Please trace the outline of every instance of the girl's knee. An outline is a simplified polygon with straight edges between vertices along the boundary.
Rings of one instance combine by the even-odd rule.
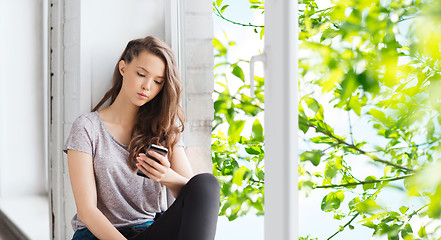
[[[214,175],[210,173],[202,173],[196,175],[191,178],[187,184],[189,189],[192,189],[197,191],[198,192],[203,192],[207,194],[211,193],[217,195],[219,195],[220,190],[220,186],[218,181],[216,177],[214,177]]]
[[[210,173],[201,173],[194,176],[189,180],[189,184],[195,184],[206,185],[215,188],[219,188],[219,183],[216,177],[214,177],[214,175]]]

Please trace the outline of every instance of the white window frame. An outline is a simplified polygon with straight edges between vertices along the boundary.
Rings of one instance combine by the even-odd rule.
[[[298,99],[297,78],[298,58],[296,53],[298,36],[297,31],[298,27],[297,2],[290,0],[267,0],[265,4],[265,47],[264,51],[266,56],[265,73],[265,199],[264,236],[265,240],[278,239],[282,240],[289,239],[298,239],[298,151]]]

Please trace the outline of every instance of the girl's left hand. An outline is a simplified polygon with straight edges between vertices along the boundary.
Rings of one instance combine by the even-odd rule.
[[[155,181],[159,182],[163,181],[170,169],[170,163],[167,157],[168,156],[163,156],[160,154],[152,150],[151,149],[148,153],[148,154],[158,160],[159,160],[160,163],[149,157],[143,153],[139,153],[139,157],[136,158],[138,163],[136,165],[138,169],[139,169],[147,176],[151,179]]]

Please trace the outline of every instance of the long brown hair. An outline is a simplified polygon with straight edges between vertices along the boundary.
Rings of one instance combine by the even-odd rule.
[[[162,41],[156,37],[148,36],[147,37],[130,41],[127,45],[115,67],[113,77],[113,83],[111,88],[106,93],[99,103],[91,111],[96,111],[110,98],[110,104],[113,103],[121,90],[123,78],[119,71],[119,63],[122,59],[128,64],[142,52],[146,51],[162,59],[165,65],[165,81],[162,89],[158,95],[147,103],[140,107],[137,116],[137,120],[132,133],[132,137],[128,147],[129,155],[128,163],[132,170],[136,170],[136,156],[141,152],[145,152],[148,145],[155,144],[163,146],[169,149],[169,159],[173,155],[173,151],[172,147],[179,141],[179,138],[184,129],[185,116],[180,103],[180,98],[182,90],[181,81],[174,56],[172,50]]]

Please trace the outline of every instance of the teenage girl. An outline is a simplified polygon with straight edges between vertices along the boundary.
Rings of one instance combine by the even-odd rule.
[[[213,175],[207,173],[194,176],[185,152],[181,138],[184,124],[184,114],[180,105],[181,83],[173,53],[167,45],[157,38],[149,36],[145,38],[133,40],[129,42],[115,68],[113,78],[113,85],[91,112],[79,116],[74,122],[69,136],[63,149],[67,156],[71,183],[77,209],[77,213],[71,221],[75,233],[72,239],[128,239],[205,240],[214,239],[219,207],[219,183]],[[150,144],[156,144],[168,149],[168,154],[163,156],[153,151],[148,152],[152,159],[144,153]],[[166,210],[165,187],[169,190],[176,199],[172,205]],[[110,98],[110,107],[99,109]],[[138,169],[149,178],[135,174]]]

